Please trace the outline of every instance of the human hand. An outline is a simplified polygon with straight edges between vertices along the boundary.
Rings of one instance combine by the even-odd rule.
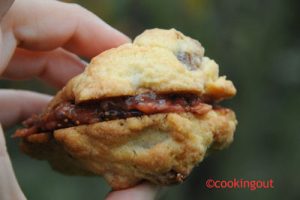
[[[126,36],[114,29],[90,12],[75,4],[69,4],[51,0],[16,0],[9,10],[1,20],[0,39],[0,76],[8,79],[17,80],[37,77],[56,87],[62,87],[73,76],[83,71],[85,64],[77,55],[88,58],[89,59],[103,51],[129,41]],[[15,90],[0,90],[0,122],[4,127],[8,127],[28,117],[34,113],[40,112],[50,100],[50,96],[34,92]],[[1,126],[0,127],[0,199],[26,199],[19,186],[15,177],[5,145],[5,141]],[[145,183],[126,190],[115,191],[108,194],[107,199],[111,200],[126,199],[154,199],[157,188],[151,184]],[[0,17],[2,17],[3,10],[9,3],[10,0],[4,0],[0,5]]]

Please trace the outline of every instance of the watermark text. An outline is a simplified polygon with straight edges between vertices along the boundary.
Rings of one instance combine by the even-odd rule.
[[[263,180],[258,179],[256,180],[248,180],[240,179],[232,178],[234,179],[223,180],[211,179],[207,179],[205,183],[206,188],[211,189],[248,189],[252,191],[254,191],[258,189],[270,189],[274,188],[274,183],[273,179]]]

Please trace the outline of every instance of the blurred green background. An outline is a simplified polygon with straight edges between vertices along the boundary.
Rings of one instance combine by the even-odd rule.
[[[220,74],[226,74],[235,84],[238,90],[237,96],[223,104],[235,110],[239,121],[234,142],[228,149],[213,154],[197,167],[187,181],[179,185],[165,188],[162,193],[160,199],[170,199],[174,200],[195,199],[300,199],[300,155],[300,58],[300,1],[292,0],[185,0],[150,0],[146,1],[132,0],[77,0],[76,2],[95,13],[105,21],[133,38],[145,29],[154,27],[167,28],[175,28],[190,36],[199,40],[206,49],[206,55],[216,60],[220,67]],[[103,199],[106,193],[110,190],[102,178],[70,177],[59,174],[51,170],[46,162],[33,160],[19,152],[16,141],[9,137],[15,128],[6,131],[8,147],[16,174],[22,188],[29,200],[60,200]],[[273,179],[275,189],[250,191],[246,189],[229,190],[206,189],[205,184],[206,178],[221,179]],[[38,80],[12,82],[5,80],[0,80],[0,88],[21,88],[54,94],[55,90]]]

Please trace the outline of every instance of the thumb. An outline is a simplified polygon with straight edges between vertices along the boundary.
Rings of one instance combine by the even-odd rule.
[[[3,200],[12,200],[10,199],[18,200],[22,200],[26,199],[24,195],[19,186],[14,173],[9,156],[7,151],[6,146],[4,135],[1,124],[0,125],[0,199]]]
[[[117,191],[113,191],[108,194],[105,200],[141,200],[139,199],[148,200],[152,200],[156,199],[158,191],[159,191],[159,187],[155,185],[145,182],[134,187],[122,190]]]

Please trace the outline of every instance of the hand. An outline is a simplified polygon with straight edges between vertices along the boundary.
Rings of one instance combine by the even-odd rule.
[[[85,64],[77,55],[88,58],[91,58],[103,51],[129,41],[127,37],[108,25],[92,13],[77,5],[64,3],[58,1],[48,0],[16,0],[7,13],[3,16],[3,12],[2,8],[8,7],[10,0],[4,0],[0,5],[0,18],[2,15],[0,34],[0,76],[5,78],[18,80],[38,77],[52,85],[57,87],[61,87],[73,76],[83,71]],[[0,90],[0,121],[4,127],[8,127],[28,117],[34,113],[40,112],[50,100],[50,96],[28,91],[12,90]],[[15,177],[7,151],[1,125],[0,128],[0,199],[26,199],[20,188]],[[145,183],[132,188],[109,193],[107,199],[111,200],[126,199],[154,199],[157,188],[151,184]]]

